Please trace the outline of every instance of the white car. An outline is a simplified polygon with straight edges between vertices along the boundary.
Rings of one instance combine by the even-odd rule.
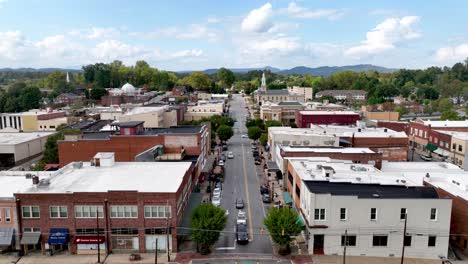
[[[220,206],[221,198],[219,197],[213,197],[212,202],[212,204],[218,207]]]
[[[222,194],[221,193],[221,189],[219,188],[215,188],[213,191],[213,196],[218,195]]]
[[[242,137],[240,138],[248,138],[248,135],[244,134],[240,136]]]
[[[238,224],[247,224],[247,220],[246,213],[244,211],[240,210],[238,213],[238,214],[236,222]]]
[[[223,160],[220,160],[218,163],[219,166],[224,166],[225,165]]]
[[[227,158],[232,159],[234,158],[234,156],[233,152],[229,152],[227,156]]]

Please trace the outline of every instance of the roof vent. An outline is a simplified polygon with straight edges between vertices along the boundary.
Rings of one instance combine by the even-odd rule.
[[[35,175],[33,176],[32,177],[32,181],[33,185],[38,185],[39,183],[39,177]]]
[[[371,195],[373,196],[371,197],[375,198],[379,198],[381,196],[379,194],[375,193]]]
[[[361,128],[358,128],[358,132],[361,132]]]
[[[356,177],[357,182],[358,181],[361,181],[361,177]]]
[[[430,178],[430,174],[428,173],[426,173],[425,177],[428,178]]]
[[[388,131],[387,128],[384,128],[384,132],[387,132]]]
[[[39,183],[40,186],[46,186],[50,185],[50,180],[46,178],[45,179],[41,179]]]
[[[31,173],[27,173],[26,175],[25,173],[25,178],[28,179],[32,179],[33,175]]]
[[[406,182],[406,180],[400,180],[402,181],[400,182],[405,184]]]
[[[75,162],[73,163],[73,167],[76,169],[81,169],[83,166],[83,162],[81,161],[77,162]]]

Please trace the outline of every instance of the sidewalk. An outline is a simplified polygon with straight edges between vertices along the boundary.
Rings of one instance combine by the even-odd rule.
[[[86,264],[97,263],[97,255],[57,255],[51,256],[39,255],[33,254],[35,255],[30,255],[24,256],[16,263],[21,264],[38,264],[61,263]],[[105,258],[105,255],[101,255],[101,262],[102,264]]]
[[[139,261],[129,261],[129,254],[110,254],[107,259],[106,258],[105,264],[120,264],[133,263],[140,264],[142,263],[153,264],[155,263],[154,259],[156,255],[148,253],[142,253],[144,254],[140,254],[142,259]],[[177,254],[171,254],[171,262],[168,262],[166,253],[159,253],[158,258],[158,263],[176,263],[175,260],[177,256],[175,255]]]
[[[401,259],[398,257],[373,257],[353,256],[349,256],[345,258],[347,264],[400,264]],[[343,264],[343,256],[333,256],[317,255],[313,255],[312,258],[314,264]],[[405,258],[404,263],[407,264],[439,264],[442,262],[439,260],[417,259]]]

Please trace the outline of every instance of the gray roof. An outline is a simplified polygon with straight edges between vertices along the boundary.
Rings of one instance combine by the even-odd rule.
[[[14,233],[14,228],[12,227],[0,227],[0,246],[11,246]]]
[[[115,122],[111,124],[117,126],[119,127],[128,128],[129,128],[138,126],[143,124],[145,122],[143,121],[129,121],[127,122]]]
[[[430,187],[411,187],[391,185],[369,184],[360,184],[339,182],[319,181],[303,181],[310,192],[318,194],[328,194],[340,196],[357,196],[358,198],[371,199],[439,199],[438,195],[434,188]]]
[[[260,94],[269,95],[289,95],[289,91],[286,89],[282,89],[280,90],[269,90],[265,91],[265,92],[261,91],[257,92]]]

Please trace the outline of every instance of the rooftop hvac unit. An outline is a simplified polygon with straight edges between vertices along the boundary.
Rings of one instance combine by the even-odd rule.
[[[73,163],[73,167],[76,169],[81,169],[83,167],[83,163],[84,162],[81,161]]]
[[[31,173],[27,173],[26,175],[25,173],[25,178],[28,179],[32,179],[33,175]]]

